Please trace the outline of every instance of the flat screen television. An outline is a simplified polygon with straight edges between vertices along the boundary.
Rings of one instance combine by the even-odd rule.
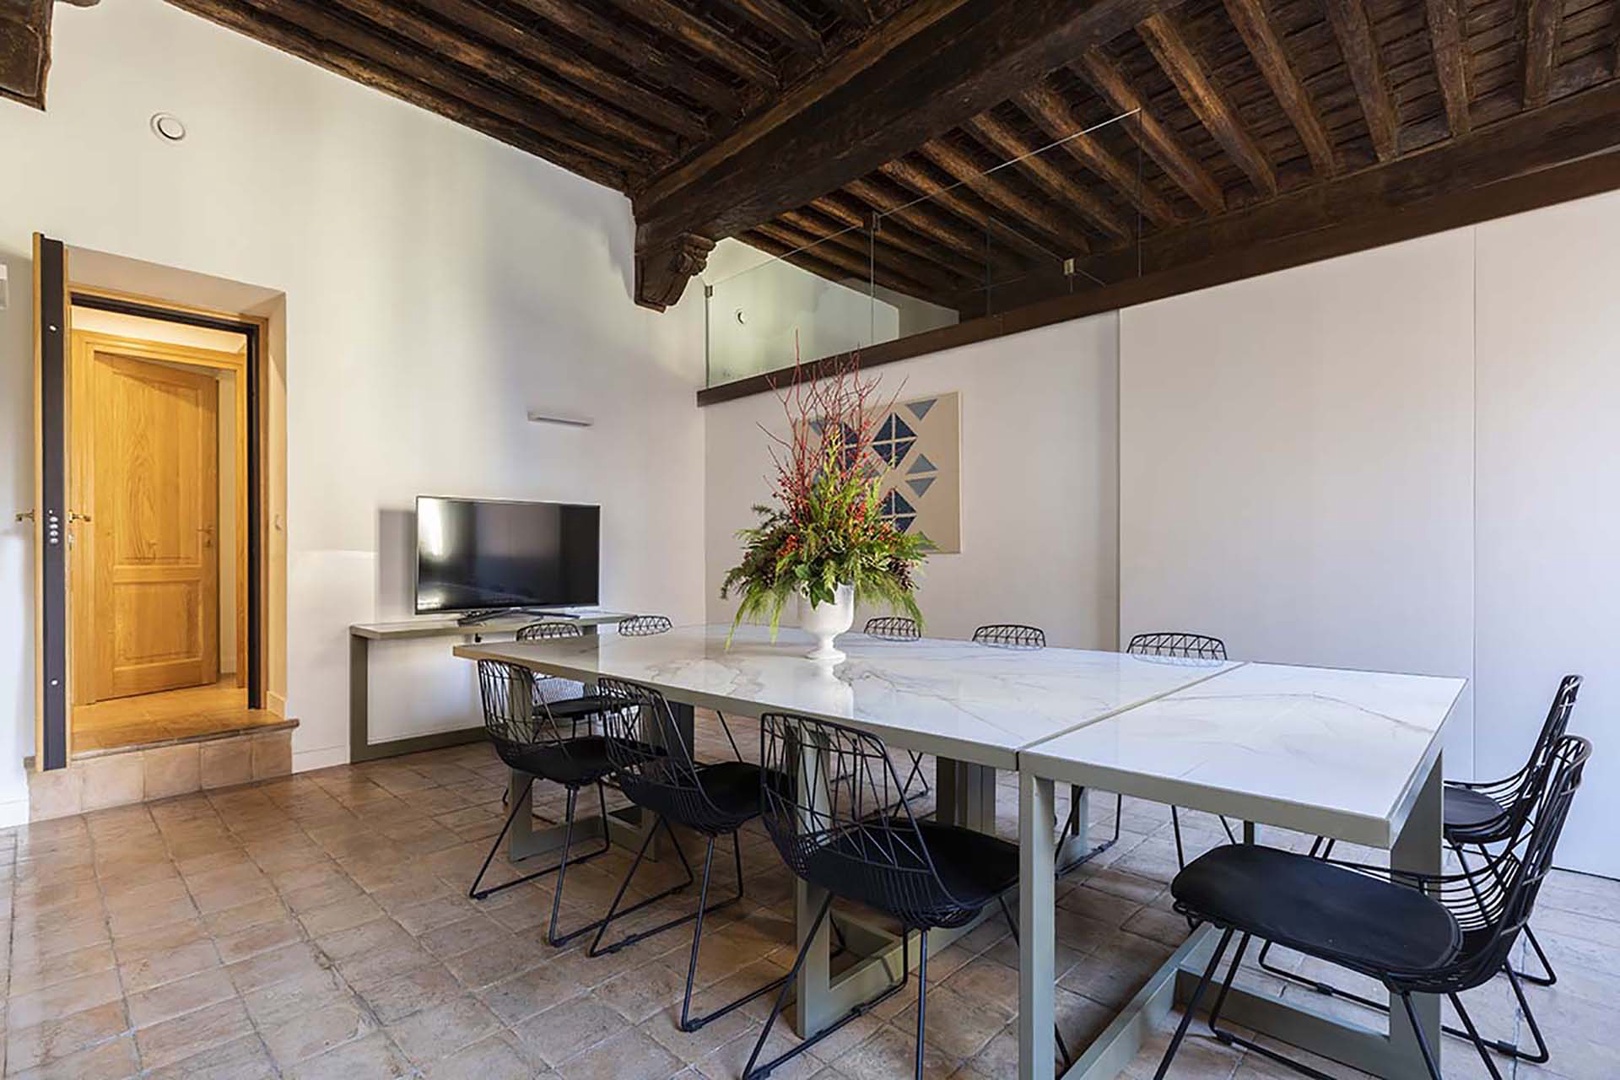
[[[417,558],[415,607],[416,613],[494,611],[505,609],[596,605],[599,601],[599,506],[558,503],[503,501],[419,496],[416,503]]]

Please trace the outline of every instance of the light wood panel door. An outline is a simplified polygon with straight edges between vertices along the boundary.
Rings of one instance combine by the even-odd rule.
[[[91,367],[93,414],[90,442],[93,476],[94,591],[96,700],[214,683],[218,673],[218,381],[213,375],[97,350]]]

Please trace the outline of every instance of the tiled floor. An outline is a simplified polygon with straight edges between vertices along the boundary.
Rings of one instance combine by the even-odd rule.
[[[677,930],[601,959],[547,949],[539,935],[549,907],[550,879],[475,904],[464,892],[501,820],[504,773],[488,747],[472,746],[97,812],[0,833],[8,923],[4,1074],[31,1077],[433,1077],[560,1077],[567,1080],[737,1077],[766,1008],[762,1002],[688,1036],[674,1026],[690,937]],[[1175,856],[1164,807],[1126,803],[1123,840],[1104,860],[1060,883],[1058,1003],[1065,1036],[1079,1044],[1100,1028],[1187,932],[1166,898]],[[1609,1017],[1620,993],[1620,884],[1561,873],[1548,883],[1536,922],[1563,975],[1556,988],[1531,990],[1554,1048],[1554,1070],[1521,1068],[1518,1076],[1588,1080],[1620,1075],[1620,1044]],[[990,922],[930,960],[928,1075],[1001,1079],[1015,1074],[1016,952],[1005,928]],[[761,831],[745,834],[748,900],[711,921],[702,960],[700,1005],[711,1005],[771,978],[791,961],[790,880]],[[784,1080],[876,1080],[910,1075],[914,997],[903,994],[777,1073]],[[1292,1075],[1193,1036],[1171,1075],[1228,1080]],[[629,858],[616,851],[569,874],[564,915],[575,926],[603,908]],[[1504,1032],[1516,1023],[1504,986],[1476,991],[1478,1018]],[[1464,1045],[1447,1044],[1448,1078],[1484,1074]],[[1189,840],[1213,844],[1219,826],[1188,814]],[[1158,1047],[1148,1048],[1127,1075],[1151,1077]],[[1010,788],[1002,789],[1001,822],[1011,832],[1017,808]],[[1111,828],[1111,803],[1097,807],[1103,831]],[[538,811],[555,815],[559,799],[548,794]]]
[[[246,690],[237,686],[234,676],[223,677],[217,684],[106,700],[95,704],[75,706],[72,712],[72,741],[74,754],[138,745],[150,745],[279,723],[281,719],[269,711],[248,709]]]

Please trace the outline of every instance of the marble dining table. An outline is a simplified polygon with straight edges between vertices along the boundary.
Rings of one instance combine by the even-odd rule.
[[[1065,848],[1055,834],[1055,783],[1111,791],[1389,848],[1398,864],[1414,869],[1438,868],[1440,841],[1438,811],[1440,734],[1464,680],[1219,661],[1170,661],[1103,651],[1005,648],[957,640],[890,641],[851,633],[838,639],[848,658],[836,665],[806,659],[810,637],[785,627],[775,639],[762,627],[699,626],[643,637],[613,635],[455,646],[455,656],[497,661],[588,683],[607,676],[655,687],[680,709],[707,708],[745,717],[780,711],[840,722],[871,732],[892,747],[935,755],[937,818],[984,831],[995,831],[996,771],[1019,772],[1021,875],[1019,1076],[1035,1080],[1053,1077],[1054,881],[1056,867],[1090,851],[1083,808]],[[811,945],[791,1017],[799,1033],[816,1032],[885,985],[904,952],[899,936],[850,917],[839,919],[843,942],[862,958],[834,969],[826,925]],[[1249,1025],[1385,1076],[1406,1077],[1416,1048],[1395,1026],[1385,1038],[1252,994],[1230,1006]],[[1196,932],[1065,1075],[1086,1080],[1117,1075],[1141,1045],[1152,1023],[1190,988],[1183,976],[1209,949],[1208,935]],[[823,893],[801,881],[794,896],[799,942],[812,930]],[[1422,1016],[1438,1024],[1437,1003]]]

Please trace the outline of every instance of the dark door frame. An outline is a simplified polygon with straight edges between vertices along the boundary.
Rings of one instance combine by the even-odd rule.
[[[241,334],[246,339],[247,455],[246,469],[247,529],[247,696],[249,709],[265,708],[265,682],[262,614],[264,609],[262,432],[263,426],[261,385],[262,327],[257,323],[69,288],[62,294],[43,287],[40,299],[42,336],[41,415],[44,530],[42,633],[45,686],[42,768],[48,770],[64,768],[68,762],[66,685],[67,611],[66,561],[62,543],[66,485],[64,422],[66,339],[64,331],[67,313],[74,306]],[[62,281],[66,250],[60,241],[40,239],[41,282]]]

